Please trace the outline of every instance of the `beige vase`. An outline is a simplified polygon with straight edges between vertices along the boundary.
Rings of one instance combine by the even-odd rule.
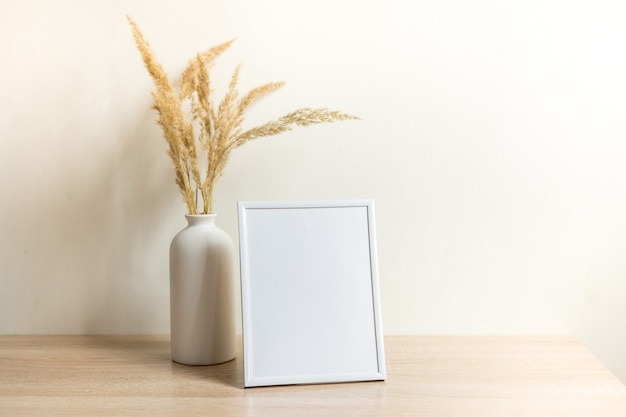
[[[182,230],[173,238],[170,248],[170,305],[171,327],[171,353],[173,362],[190,365],[210,365],[228,361],[236,357],[236,346],[234,252],[232,239],[222,230],[215,225],[216,214],[208,215],[185,215],[189,225]]]

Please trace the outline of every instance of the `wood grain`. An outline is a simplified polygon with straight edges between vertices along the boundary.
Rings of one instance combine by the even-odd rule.
[[[626,388],[583,347],[574,338],[556,337],[397,336],[385,338],[388,380],[381,382],[253,388],[243,389],[243,364],[240,345],[238,357],[234,361],[210,367],[192,367],[171,363],[167,336],[0,336],[0,416],[317,416],[570,416],[626,417]]]

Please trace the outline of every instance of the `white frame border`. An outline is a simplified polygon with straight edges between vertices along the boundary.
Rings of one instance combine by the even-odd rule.
[[[386,379],[386,368],[380,299],[375,222],[374,207],[374,201],[370,199],[362,200],[332,200],[310,201],[238,201],[238,208],[242,308],[242,322],[244,357],[244,387],[297,384],[331,383],[382,380]],[[251,330],[253,322],[249,309],[250,301],[250,293],[248,283],[250,272],[247,261],[249,250],[246,232],[248,227],[247,210],[259,209],[322,208],[329,209],[346,207],[365,207],[367,211],[367,225],[363,226],[368,228],[372,293],[372,305],[374,316],[374,327],[378,370],[374,372],[365,372],[345,374],[341,373],[320,375],[277,376],[273,377],[254,377],[254,365],[251,360],[254,343]]]

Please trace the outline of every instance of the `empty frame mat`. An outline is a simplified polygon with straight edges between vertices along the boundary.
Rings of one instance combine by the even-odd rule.
[[[378,284],[373,202],[369,200],[360,201],[285,202],[239,202],[239,211],[245,387],[251,386],[381,380],[386,378]]]

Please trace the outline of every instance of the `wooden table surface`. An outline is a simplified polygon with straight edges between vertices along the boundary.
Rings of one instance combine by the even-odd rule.
[[[0,336],[0,416],[324,416],[542,416],[626,417],[626,388],[573,337],[552,337],[399,336],[385,338],[388,378],[381,382],[251,388],[243,389],[243,365],[241,350],[234,361],[215,366],[193,367],[171,363],[168,336]]]

